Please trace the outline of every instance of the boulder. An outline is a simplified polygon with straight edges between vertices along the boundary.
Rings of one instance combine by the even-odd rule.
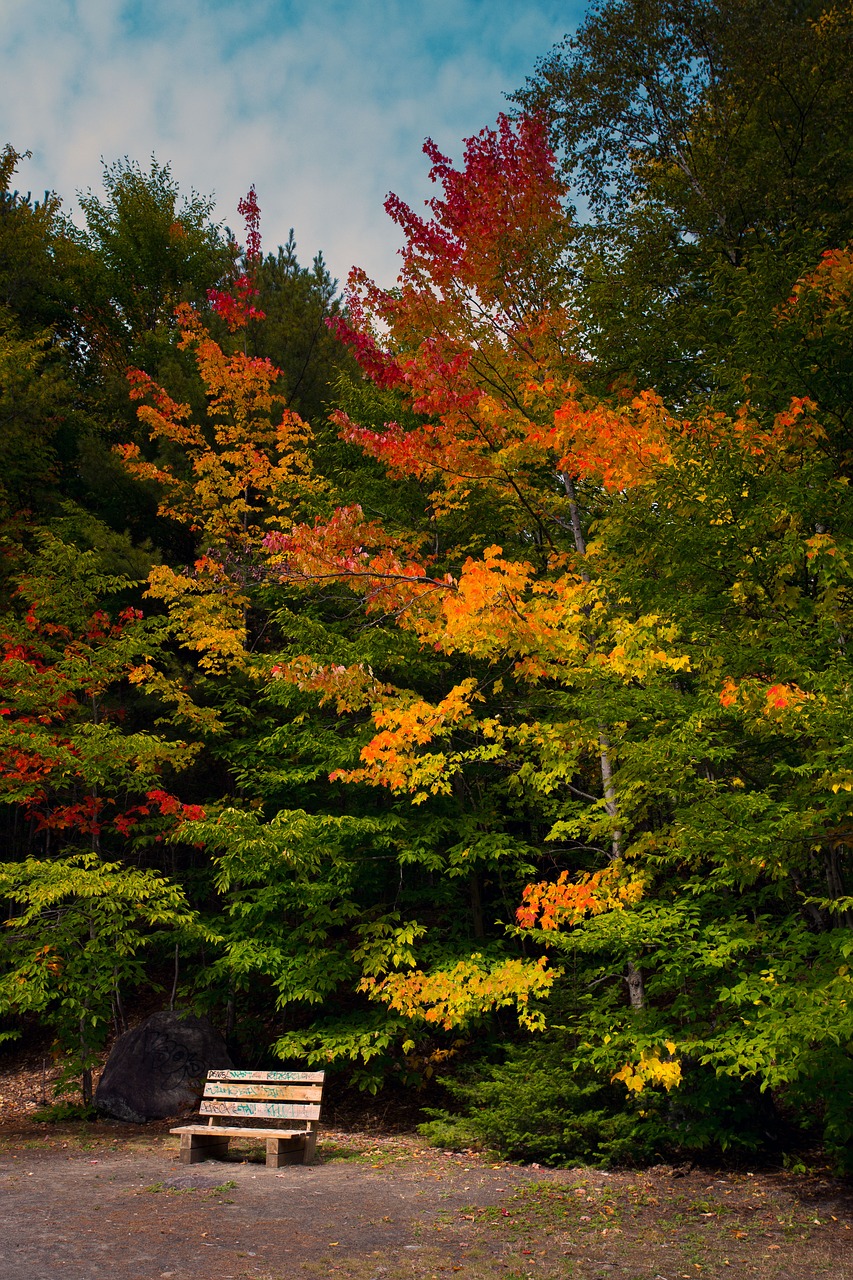
[[[94,1101],[97,1111],[124,1121],[138,1123],[182,1115],[194,1108],[201,1094],[207,1070],[233,1067],[223,1039],[207,1019],[190,1014],[164,1011],[153,1014],[138,1026],[120,1036],[111,1051],[97,1088]]]

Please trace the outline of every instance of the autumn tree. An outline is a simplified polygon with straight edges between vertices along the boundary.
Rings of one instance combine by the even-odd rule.
[[[331,525],[267,539],[286,575],[363,581],[369,611],[395,609],[402,625],[439,652],[464,654],[483,666],[483,676],[465,678],[436,703],[410,691],[378,689],[374,720],[379,731],[348,778],[413,792],[416,799],[451,791],[467,765],[493,759],[550,792],[592,762],[600,776],[593,828],[619,858],[621,837],[607,725],[601,716],[602,685],[650,670],[678,670],[686,661],[667,646],[672,637],[654,615],[633,620],[610,610],[591,574],[577,488],[583,467],[570,448],[576,436],[591,442],[603,431],[621,439],[633,421],[644,423],[652,453],[666,414],[652,396],[616,412],[584,402],[566,282],[565,253],[573,232],[540,123],[500,120],[499,128],[468,141],[464,170],[458,171],[429,143],[426,149],[445,197],[433,199],[428,223],[391,196],[388,210],[406,231],[408,244],[398,290],[386,294],[355,272],[348,297],[348,333],[359,360],[377,384],[396,390],[421,420],[407,430],[395,422],[370,431],[339,414],[341,432],[398,475],[415,477],[428,488],[438,545],[450,514],[470,506],[490,507],[489,523],[472,532],[468,545],[446,547],[425,562],[411,538],[396,537],[363,518],[359,510],[340,511]],[[552,680],[582,687],[577,727],[531,718],[531,700],[517,693]],[[477,709],[490,685],[499,696],[507,678],[516,686],[509,717]],[[522,1004],[528,1000],[521,973],[499,967]],[[626,956],[633,999],[642,1005],[641,976]],[[326,671],[330,689],[346,687],[351,671]],[[541,968],[526,969],[533,989],[541,989]],[[381,346],[375,335],[390,329],[394,345]],[[641,459],[624,456],[620,465],[630,471]],[[501,998],[500,978],[489,984],[493,999]],[[471,747],[449,748],[472,734]],[[393,994],[396,980],[388,977],[383,990]]]
[[[192,568],[181,572],[164,565],[152,570],[149,592],[171,604],[180,635],[191,648],[202,654],[202,664],[214,666],[221,655],[234,659],[245,650],[248,596],[239,583],[240,571],[247,574],[269,512],[284,513],[297,507],[314,486],[305,446],[309,429],[296,415],[284,409],[274,387],[279,373],[268,360],[237,353],[227,357],[188,307],[181,314],[181,345],[192,349],[208,396],[208,418],[214,439],[211,444],[204,426],[191,422],[189,405],[177,403],[140,371],[132,372],[133,397],[144,402],[139,411],[152,439],[181,447],[177,464],[144,458],[138,445],[128,445],[120,449],[126,465],[137,475],[155,482],[161,490],[160,514],[185,523],[199,543],[199,553]],[[241,570],[232,574],[230,561]]]
[[[845,475],[832,440],[833,416],[802,395],[777,412],[745,404],[732,416],[710,409],[679,417],[651,391],[600,399],[585,388],[593,380],[568,284],[573,231],[540,122],[502,122],[468,142],[461,170],[427,144],[440,189],[425,221],[392,197],[387,207],[408,239],[399,287],[386,293],[355,272],[348,300],[350,342],[370,379],[397,394],[420,421],[369,428],[339,416],[342,433],[396,474],[427,485],[436,538],[394,535],[351,507],[327,522],[268,537],[284,581],[337,577],[360,595],[369,612],[391,612],[426,648],[483,664],[437,699],[357,679],[357,669],[293,663],[282,675],[351,706],[367,700],[377,732],[346,779],[424,798],[451,791],[470,766],[491,760],[536,809],[562,872],[554,883],[531,884],[517,916],[523,937],[582,959],[593,1002],[576,987],[571,1018],[575,1064],[609,1074],[659,1113],[668,1089],[726,1108],[742,1080],[793,1096],[820,1090],[828,1139],[839,1153],[848,1141],[849,1115],[827,1082],[850,1069],[845,1044],[849,899],[838,851],[846,847],[846,749],[838,716],[847,699],[844,557],[849,519]],[[526,1018],[557,975],[547,963],[489,965],[477,953],[456,966],[403,964],[372,985],[375,997],[406,1017],[458,1026],[506,1000]],[[842,252],[817,263],[772,321],[782,327],[815,305],[827,329],[843,323],[848,304]],[[447,515],[479,503],[493,518],[466,546],[441,545]],[[696,1141],[737,1140],[734,1125],[698,1136]],[[724,1031],[725,1014],[757,1006]]]

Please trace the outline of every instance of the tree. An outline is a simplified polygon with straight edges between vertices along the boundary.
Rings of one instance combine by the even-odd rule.
[[[305,447],[310,437],[309,427],[294,413],[285,408],[285,395],[276,387],[281,374],[268,360],[239,352],[226,356],[190,307],[179,308],[180,346],[192,350],[208,403],[206,424],[192,423],[190,405],[177,403],[142,370],[131,371],[132,397],[140,402],[139,417],[147,426],[150,440],[172,445],[172,460],[148,461],[135,443],[119,447],[126,466],[136,475],[154,481],[161,491],[160,514],[185,524],[201,546],[192,570],[179,572],[166,565],[155,566],[149,578],[149,593],[168,602],[182,639],[202,656],[202,665],[214,667],[221,656],[235,660],[248,643],[245,633],[249,597],[231,567],[246,575],[268,521],[296,511],[317,487]]]
[[[603,392],[614,383],[649,386],[682,405],[717,395],[733,410],[748,376],[750,397],[777,411],[804,388],[805,362],[773,333],[772,313],[822,251],[843,246],[850,238],[850,56],[853,19],[849,4],[773,2],[689,3],[604,0],[591,8],[577,32],[545,56],[515,100],[526,110],[546,113],[566,181],[590,208],[591,220],[579,242],[575,268],[582,286],[586,344],[597,361],[596,386]]]
[[[345,347],[328,328],[327,320],[338,313],[337,282],[331,278],[320,254],[315,258],[310,268],[300,266],[296,254],[296,244],[291,231],[287,244],[263,259],[257,274],[259,305],[267,318],[254,335],[256,353],[270,358],[282,371],[288,406],[313,425],[318,434],[335,397],[334,386],[343,372],[354,372],[354,365]]]
[[[103,861],[94,852],[51,859],[28,858],[18,863],[0,863],[0,892],[5,900],[19,905],[7,916],[4,965],[0,980],[0,1008],[5,1013],[36,1013],[56,1030],[58,1045],[65,1058],[60,1084],[76,1076],[81,1078],[83,1104],[87,1109],[92,1103],[92,1072],[110,1029],[126,1030],[122,992],[140,986],[148,976],[141,953],[157,939],[158,932],[167,931],[170,939],[193,940],[212,937],[201,928],[180,887],[152,870]],[[15,1032],[5,1031],[0,1039],[10,1038]]]
[[[457,814],[466,807],[454,797],[426,822],[399,815],[397,803],[383,805],[379,815],[373,797],[342,799],[328,775],[355,765],[364,734],[363,712],[317,708],[312,695],[275,676],[262,699],[259,682],[299,661],[307,644],[362,670],[361,683],[372,684],[362,668],[368,659],[416,668],[424,685],[436,682],[413,644],[380,627],[365,637],[340,591],[305,602],[296,590],[282,594],[267,533],[290,528],[296,516],[327,513],[331,494],[315,482],[306,460],[311,433],[289,410],[281,416],[286,388],[269,362],[253,355],[268,322],[253,291],[262,266],[246,254],[231,293],[215,292],[211,308],[232,334],[217,344],[196,313],[181,312],[182,344],[194,354],[210,408],[197,416],[140,373],[133,378],[150,444],[122,449],[127,465],[159,486],[161,515],[190,529],[198,547],[194,567],[156,566],[149,590],[165,601],[177,632],[200,664],[197,696],[216,707],[228,733],[209,746],[221,774],[222,801],[195,830],[212,853],[226,921],[226,954],[206,972],[213,999],[224,991],[228,1008],[266,988],[298,1027],[277,1041],[281,1052],[353,1058],[362,1084],[374,1088],[390,1063],[388,1050],[408,1040],[406,1020],[352,999],[367,974],[376,975],[423,932],[422,915],[439,917],[445,901],[469,898],[475,931],[483,928],[478,882],[460,841],[467,833]],[[484,864],[500,862],[504,850],[495,841],[481,851]],[[326,1016],[305,1027],[305,1009],[322,1002]],[[437,894],[436,875],[449,865],[448,886]],[[456,854],[443,853],[451,831]],[[401,490],[385,482],[384,496]],[[468,932],[465,912],[457,930]],[[403,913],[417,901],[417,915]]]
[[[356,273],[348,301],[350,339],[362,366],[378,385],[397,389],[420,422],[368,430],[341,416],[342,431],[392,471],[427,484],[436,521],[483,498],[503,526],[501,545],[480,540],[431,555],[352,510],[267,540],[285,581],[336,577],[360,594],[368,611],[388,610],[428,648],[476,661],[479,670],[431,700],[399,687],[355,685],[353,668],[293,666],[285,675],[350,705],[369,699],[376,732],[347,778],[423,798],[449,792],[468,767],[491,760],[538,809],[563,870],[555,882],[528,886],[518,918],[523,937],[579,958],[596,1001],[577,991],[570,1017],[572,1059],[647,1093],[683,1085],[682,1097],[725,1101],[728,1077],[794,1096],[816,1091],[823,1099],[827,1139],[839,1154],[849,1139],[850,1115],[829,1081],[849,1075],[846,856],[848,750],[842,726],[849,689],[847,658],[847,478],[834,444],[832,415],[801,396],[776,413],[746,405],[730,416],[712,408],[678,417],[652,392],[601,400],[583,387],[588,368],[561,266],[573,238],[540,123],[505,121],[468,142],[461,171],[427,145],[442,191],[425,222],[391,197],[389,210],[408,235],[400,286],[389,294]],[[374,983],[374,996],[408,1017],[458,1026],[508,998],[525,1011],[558,977],[548,964],[488,965],[476,953],[462,966],[401,964]],[[815,307],[823,335],[848,314],[844,253],[825,258],[794,290],[791,309]],[[724,1026],[729,1009],[742,1010],[740,1023]]]
[[[519,741],[542,751],[538,772],[544,792],[553,788],[560,773],[570,778],[587,752],[602,770],[602,818],[597,827],[619,853],[619,829],[606,727],[592,708],[608,675],[653,668],[679,669],[685,659],[666,651],[654,619],[606,618],[606,605],[590,575],[567,434],[624,433],[634,418],[646,423],[650,440],[663,408],[649,396],[618,412],[585,407],[576,399],[582,360],[575,352],[562,263],[572,233],[541,125],[524,120],[516,130],[503,118],[497,132],[485,131],[467,144],[464,170],[458,171],[428,142],[426,149],[445,197],[431,200],[433,219],[425,223],[392,196],[387,208],[408,234],[400,288],[388,295],[355,272],[348,300],[349,334],[360,361],[380,385],[399,388],[422,422],[405,432],[396,422],[374,432],[339,417],[344,434],[396,472],[430,484],[430,504],[440,516],[484,494],[512,544],[508,552],[487,541],[494,528],[485,530],[454,574],[425,568],[412,542],[394,538],[363,519],[358,509],[339,513],[331,525],[268,538],[286,574],[366,580],[368,609],[397,609],[401,623],[435,648],[504,667],[500,680],[465,678],[437,704],[409,694],[380,692],[374,720],[381,731],[361,754],[365,765],[347,776],[413,792],[416,799],[449,791],[465,763],[512,756]],[[565,684],[586,681],[586,726],[570,747],[563,726],[546,722],[506,724],[487,712],[480,726],[475,708],[487,683],[501,688],[507,672],[524,688],[551,677]],[[467,751],[424,752],[426,743],[457,737],[460,729],[484,736]],[[571,427],[565,435],[546,425],[558,406]],[[391,330],[393,346],[382,350],[374,337],[380,326]],[[558,742],[567,758],[542,768]],[[340,669],[327,673],[332,688],[351,677]],[[527,722],[531,704],[522,701],[511,714]],[[526,976],[539,989],[541,970],[533,965]],[[627,961],[640,1005],[639,976]],[[444,549],[445,563],[462,550]]]
[[[128,158],[103,167],[104,200],[90,191],[79,198],[87,226],[87,240],[102,275],[104,318],[104,341],[117,344],[124,363],[153,358],[157,336],[172,331],[175,307],[182,301],[198,301],[223,276],[229,256],[218,229],[210,222],[214,201],[193,191],[183,198],[168,165],[160,165],[153,157],[148,173]]]
[[[240,331],[244,352],[270,359],[279,371],[280,384],[288,407],[319,428],[332,400],[332,385],[344,371],[352,373],[354,367],[344,345],[334,336],[327,322],[338,314],[337,283],[329,275],[320,253],[309,270],[299,265],[292,229],[286,246],[279,246],[276,254],[263,255],[260,225],[260,211],[254,186],[237,207],[246,222],[246,249],[232,239],[233,275],[229,288],[208,291],[212,307],[232,333]]]
[[[39,548],[19,575],[15,607],[3,614],[0,641],[0,802],[11,812],[6,832],[6,859],[0,867],[0,893],[9,903],[7,944],[0,976],[0,1007],[11,1013],[37,1012],[56,1028],[61,1049],[68,1055],[68,1074],[82,1074],[85,1104],[91,1102],[91,1069],[113,1018],[123,1030],[122,995],[144,975],[138,954],[164,928],[181,939],[202,936],[181,888],[151,867],[127,865],[149,859],[160,841],[183,820],[203,817],[202,809],[184,805],[164,784],[193,761],[199,745],[177,735],[177,723],[204,723],[162,667],[168,629],[162,619],[145,619],[136,606],[120,604],[133,580],[104,571],[98,549],[83,549],[44,529],[38,537]],[[140,709],[140,689],[146,689],[168,727],[158,731]]]
[[[779,0],[769,5],[754,2],[674,4],[667,0],[597,0],[576,32],[544,57],[517,99],[529,110],[546,111],[561,149],[561,171],[604,220],[626,216],[630,202],[661,207],[675,228],[717,246],[734,260],[759,234],[778,237],[793,226],[819,223],[831,240],[845,239],[850,218],[843,195],[851,176],[848,145],[850,8]]]
[[[30,152],[20,152],[7,143],[0,153],[0,311],[14,316],[27,338],[47,329],[58,328],[67,340],[73,328],[73,318],[69,313],[74,300],[75,273],[79,266],[80,255],[63,219],[60,198],[53,192],[45,192],[42,201],[33,200],[29,192],[25,195],[12,187],[20,162],[30,158]]]
[[[7,144],[0,154],[0,426],[0,521],[11,542],[26,542],[28,526],[56,514],[60,503],[73,487],[83,439],[94,427],[74,378],[74,359],[79,343],[79,327],[74,312],[78,298],[77,285],[85,256],[69,234],[57,195],[47,192],[40,203],[12,188],[17,167],[28,157]]]

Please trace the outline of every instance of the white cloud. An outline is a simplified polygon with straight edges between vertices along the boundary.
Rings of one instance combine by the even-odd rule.
[[[53,186],[72,207],[75,189],[100,188],[100,163],[127,155],[144,165],[153,151],[185,188],[216,194],[218,215],[239,230],[235,203],[254,181],[257,188],[266,247],[282,242],[293,225],[304,263],[321,248],[334,274],[343,277],[354,261],[387,283],[395,276],[397,238],[381,207],[389,189],[416,205],[427,196],[427,163],[419,151],[425,135],[433,136],[441,148],[459,156],[461,139],[492,123],[504,104],[502,93],[518,87],[535,63],[577,18],[580,6],[551,0],[435,0],[429,7],[411,0],[228,0],[2,0],[3,54],[0,63],[0,111],[8,141],[35,154],[19,175],[20,185],[36,193]]]

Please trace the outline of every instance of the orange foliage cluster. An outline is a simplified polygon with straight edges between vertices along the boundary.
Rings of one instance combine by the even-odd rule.
[[[731,418],[722,413],[709,413],[691,422],[684,422],[681,427],[681,434],[686,442],[708,449],[740,450],[746,457],[762,460],[765,466],[786,469],[798,466],[803,451],[810,449],[825,438],[825,431],[813,416],[816,406],[808,397],[793,397],[788,408],[776,414],[771,425],[767,427],[756,419],[749,404],[742,405],[735,417]]]
[[[454,729],[473,724],[473,702],[481,699],[475,679],[468,679],[461,682],[436,704],[415,698],[401,702],[399,698],[372,713],[378,731],[361,753],[363,767],[353,770],[337,770],[331,776],[331,780],[365,781],[397,791],[420,789],[420,799],[428,793],[449,792],[452,781],[454,760],[441,753],[419,754],[418,748],[445,737]]]
[[[626,879],[620,865],[612,864],[600,871],[572,879],[568,871],[562,871],[555,882],[542,882],[525,886],[522,897],[522,904],[517,910],[515,917],[522,928],[536,928],[546,932],[577,923],[587,915],[596,915],[609,910],[619,909],[641,899],[643,891],[642,881]]]
[[[624,490],[654,479],[662,466],[671,466],[673,461],[673,438],[680,426],[666,411],[660,398],[654,392],[646,391],[633,398],[629,405],[613,408],[602,403],[586,409],[576,400],[567,400],[554,414],[555,425],[552,437],[555,449],[564,451],[557,464],[558,470],[597,479],[608,490]]]
[[[818,336],[827,325],[850,321],[853,310],[853,244],[844,247],[825,251],[816,267],[796,282],[788,302],[778,312],[780,320],[803,320],[807,334],[812,337]]]
[[[217,544],[244,544],[257,521],[263,517],[271,500],[287,505],[297,488],[301,493],[316,486],[306,449],[311,430],[296,414],[286,409],[277,413],[283,398],[275,389],[281,372],[268,360],[240,353],[226,355],[205,329],[197,313],[186,303],[175,309],[181,331],[180,348],[192,350],[207,394],[212,441],[204,424],[192,422],[190,406],[176,402],[146,374],[139,370],[130,371],[131,398],[141,402],[137,411],[152,438],[179,445],[190,469],[185,475],[169,464],[144,460],[137,445],[127,444],[117,448],[129,469],[140,476],[157,482],[161,489],[160,513],[186,524],[193,531],[205,534]]]
[[[593,913],[597,902],[593,894],[599,880],[594,876],[580,882],[570,881],[568,871],[563,871],[555,882],[543,882],[527,885],[522,893],[522,905],[517,909],[516,916],[519,925],[524,928],[539,928],[546,931],[555,929],[561,924],[581,919],[588,912]]]
[[[771,684],[757,679],[745,679],[738,682],[728,677],[724,682],[719,695],[720,704],[726,708],[738,706],[748,713],[758,714],[769,716],[776,712],[795,710],[814,696],[806,693],[795,684],[776,682]]]

